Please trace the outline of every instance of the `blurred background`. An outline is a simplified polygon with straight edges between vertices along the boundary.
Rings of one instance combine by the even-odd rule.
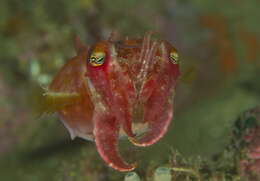
[[[68,133],[56,116],[51,116],[38,118],[35,113],[33,100],[42,92],[42,88],[47,86],[58,69],[70,58],[75,55],[73,40],[77,34],[85,44],[90,44],[98,40],[107,38],[111,32],[116,30],[124,36],[142,38],[145,32],[152,30],[158,32],[162,38],[171,42],[179,51],[182,75],[175,98],[175,117],[167,134],[159,143],[144,149],[135,148],[125,141],[120,148],[123,155],[130,155],[128,160],[139,160],[139,166],[136,171],[144,175],[149,173],[150,168],[167,163],[173,150],[177,150],[187,156],[195,156],[200,155],[204,158],[210,157],[223,149],[227,143],[232,125],[235,120],[242,112],[259,105],[260,95],[260,16],[259,12],[260,2],[256,0],[245,1],[239,0],[220,0],[216,1],[196,0],[124,0],[115,0],[111,1],[101,0],[23,0],[0,0],[0,178],[6,181],[13,180],[25,181],[58,180],[66,181],[75,180],[122,180],[124,173],[120,173],[107,167],[97,153],[93,143],[78,139],[71,141]]]

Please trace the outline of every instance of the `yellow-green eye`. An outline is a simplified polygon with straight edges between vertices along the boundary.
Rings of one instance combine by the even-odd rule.
[[[173,64],[178,64],[179,62],[179,58],[178,53],[174,50],[170,52],[170,58]]]
[[[90,57],[89,60],[90,64],[95,67],[100,66],[104,63],[105,59],[105,53],[103,52],[93,52]]]

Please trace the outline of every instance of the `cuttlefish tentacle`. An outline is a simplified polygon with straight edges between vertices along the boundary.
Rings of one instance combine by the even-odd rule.
[[[99,112],[95,114],[93,118],[94,122],[94,129],[93,134],[94,132],[95,141],[97,149],[100,155],[107,164],[111,167],[119,171],[130,171],[134,169],[135,169],[136,165],[134,164],[129,164],[124,162],[120,156],[118,149],[119,126],[120,126],[117,119],[110,113],[97,111]]]

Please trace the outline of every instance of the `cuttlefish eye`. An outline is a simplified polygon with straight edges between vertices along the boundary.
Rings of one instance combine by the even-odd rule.
[[[179,57],[177,52],[174,48],[172,51],[171,49],[170,56],[170,60],[171,60],[173,64],[178,64],[179,62]]]
[[[105,53],[103,52],[93,52],[90,57],[89,60],[90,64],[95,67],[100,66],[104,63],[105,59]]]

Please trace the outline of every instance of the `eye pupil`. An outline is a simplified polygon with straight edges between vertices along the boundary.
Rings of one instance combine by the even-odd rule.
[[[98,57],[100,58],[96,58],[96,62],[101,63],[103,62],[104,58],[105,57]]]

